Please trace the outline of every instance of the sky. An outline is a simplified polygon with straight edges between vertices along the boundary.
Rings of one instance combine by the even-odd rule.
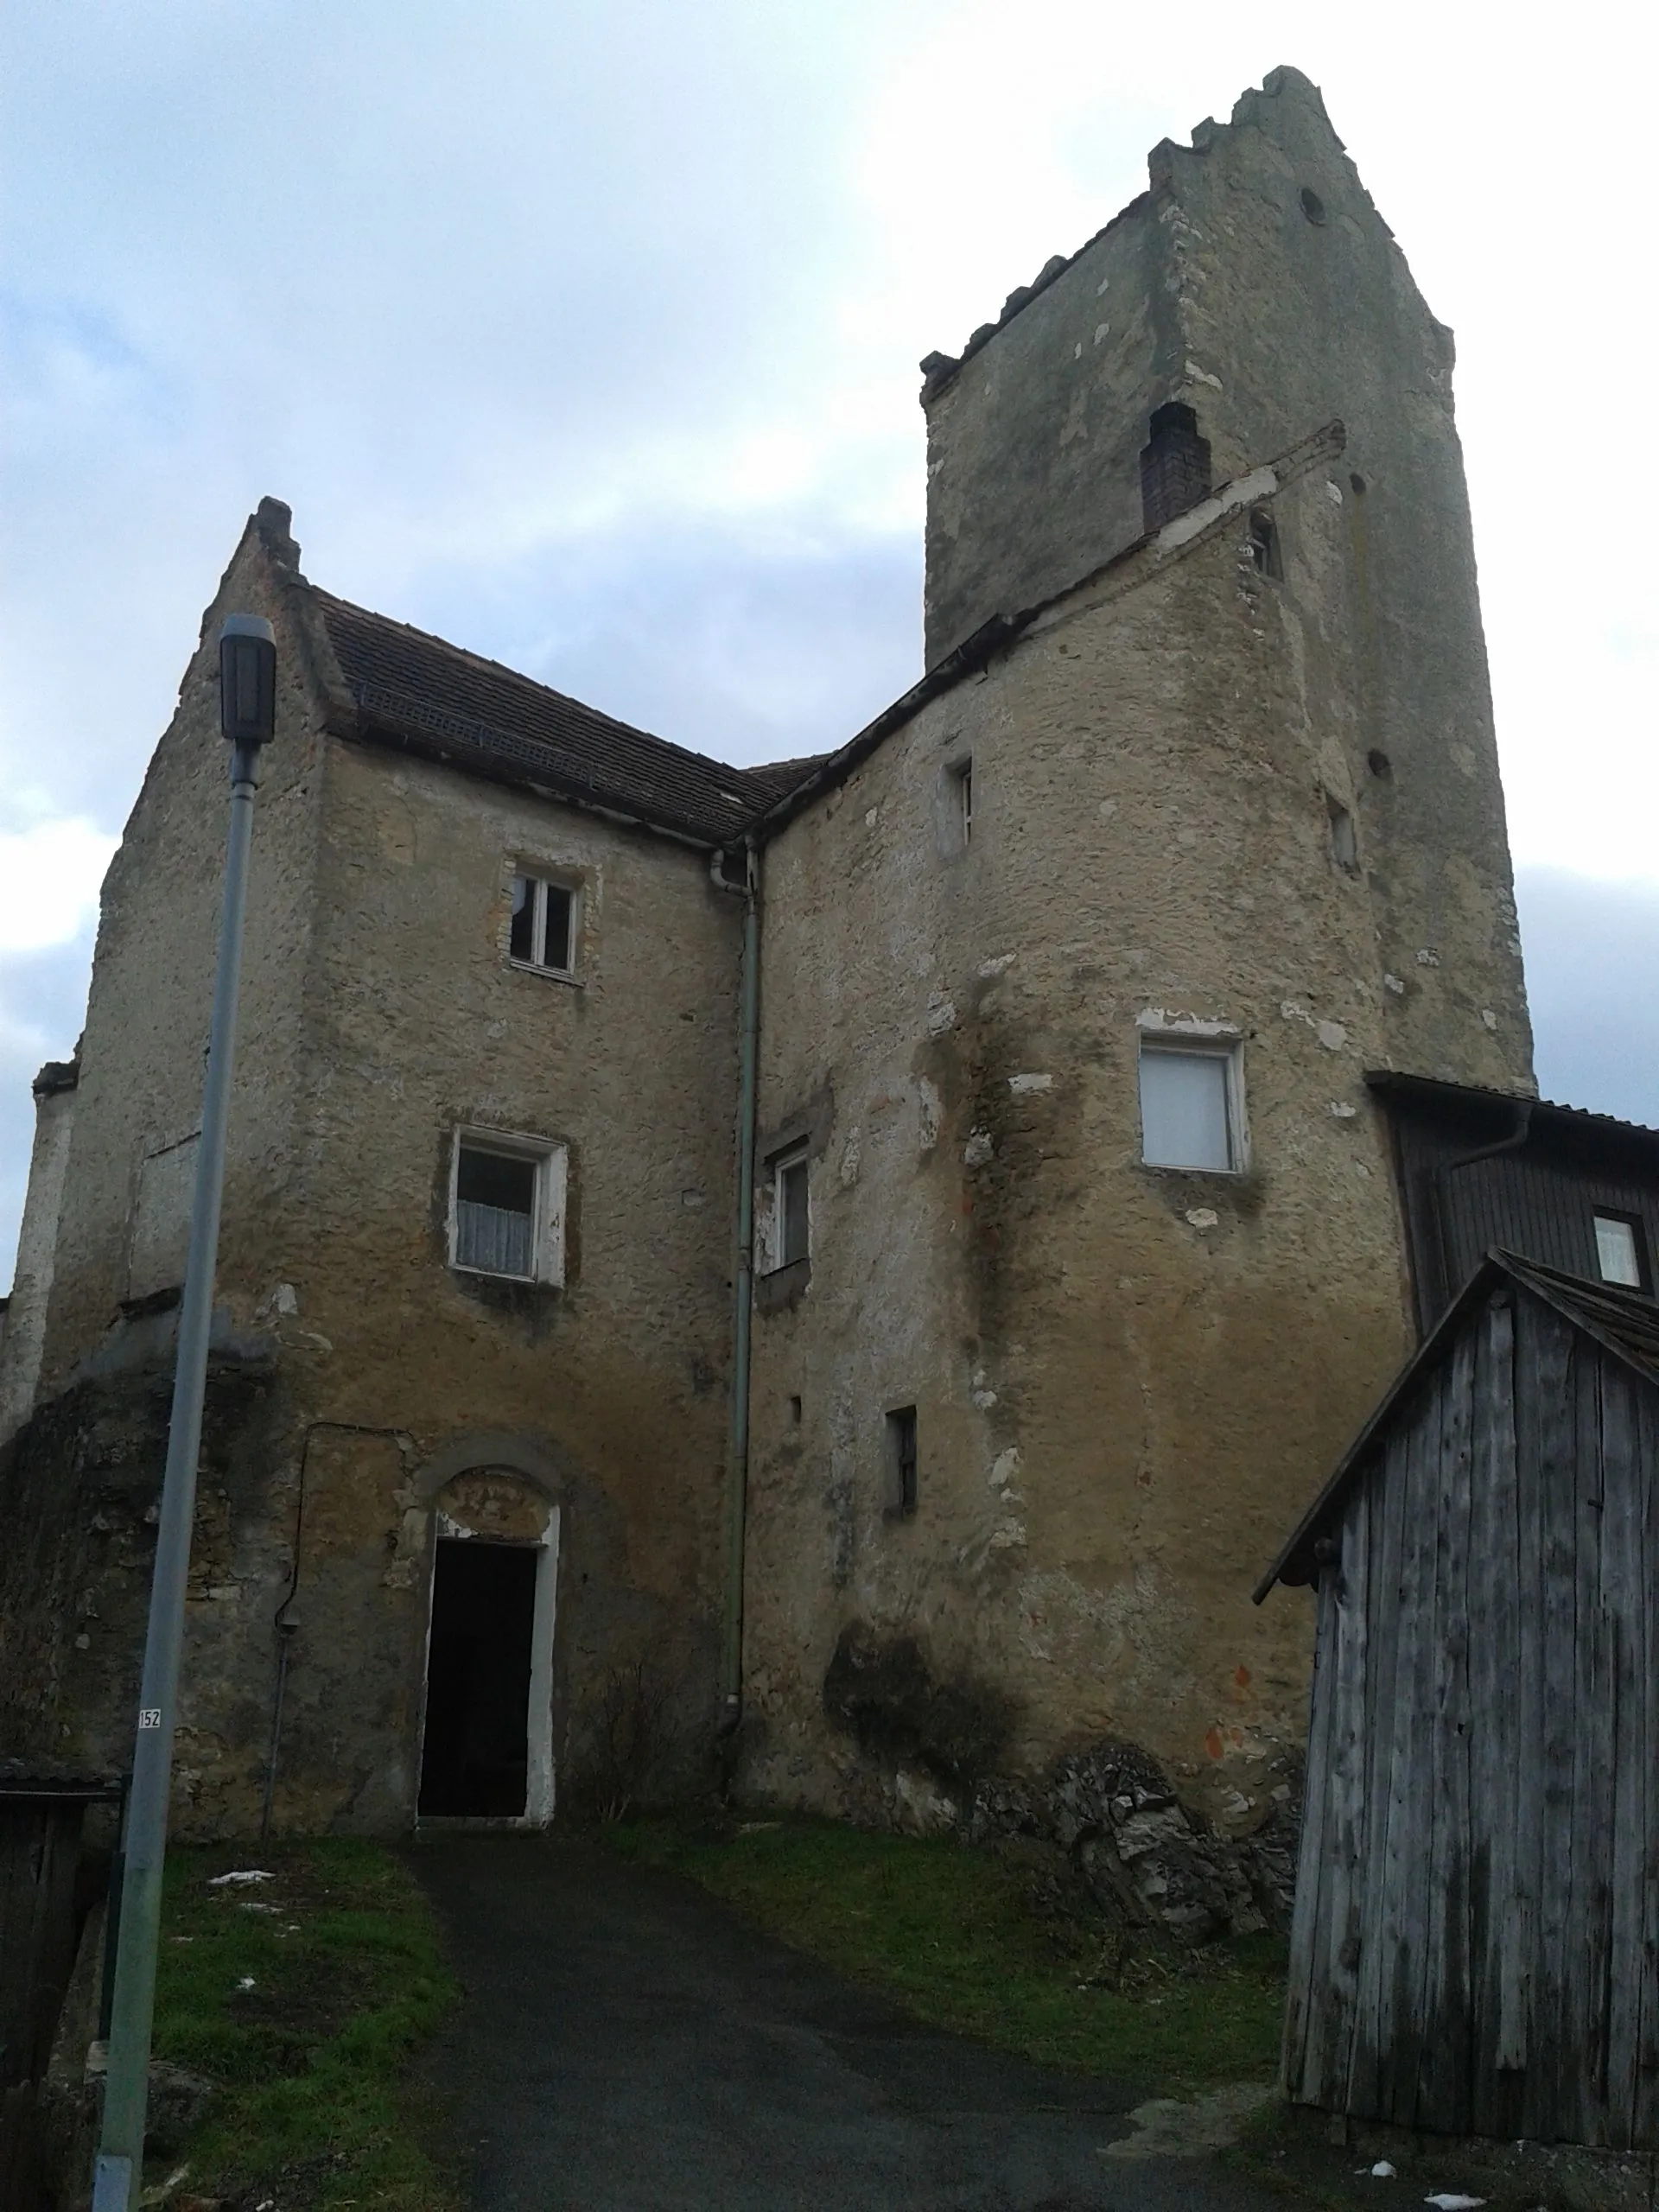
[[[1657,351],[1646,99],[1659,54],[1659,10],[1599,0],[1552,17],[1451,0],[1363,8],[1189,0],[1178,16],[1073,0],[11,0],[0,35],[0,1281],[4,1280],[27,1174],[33,1072],[72,1050],[82,1017],[99,885],[226,561],[259,496],[286,499],[314,582],[505,661],[643,727],[736,762],[793,755],[840,742],[919,674],[924,457],[917,361],[960,345],[1054,253],[1071,251],[1145,185],[1145,156],[1288,61],[1312,77],[1435,313],[1450,325],[1543,1094],[1659,1125],[1659,538],[1645,515],[1644,377]]]

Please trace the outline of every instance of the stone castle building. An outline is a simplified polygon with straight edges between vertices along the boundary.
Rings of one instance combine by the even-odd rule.
[[[1309,1616],[1249,1604],[1260,1568],[1415,1338],[1414,1266],[1382,1073],[1526,1098],[1531,1050],[1452,382],[1452,352],[1305,78],[1280,69],[1218,124],[1153,150],[1148,190],[950,357],[927,360],[926,674],[834,754],[741,770],[686,752],[306,582],[284,507],[265,501],[233,554],[108,878],[79,1059],[40,1080],[41,1132],[4,1353],[3,1727],[16,1746],[119,1765],[129,1745],[207,1027],[226,795],[213,643],[228,611],[267,615],[280,640],[279,723],[259,800],[176,1783],[186,1826],[397,1828],[416,1815],[545,1819],[558,1790],[607,1796],[707,1769],[721,1730],[743,1787],[784,1802],[922,1817],[981,1769],[1020,1772],[1103,1734],[1147,1745],[1205,1808],[1248,1826],[1304,1730]]]

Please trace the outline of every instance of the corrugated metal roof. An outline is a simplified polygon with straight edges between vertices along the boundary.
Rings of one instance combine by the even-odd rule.
[[[1445,1357],[1470,1314],[1482,1309],[1495,1282],[1503,1277],[1550,1305],[1570,1323],[1603,1344],[1646,1380],[1659,1386],[1659,1304],[1643,1293],[1575,1277],[1508,1252],[1492,1250],[1426,1340],[1397,1374],[1253,1592],[1254,1602],[1261,1604],[1276,1582],[1303,1584],[1313,1579],[1315,1544],[1343,1504],[1351,1484],[1371,1462],[1372,1447],[1426,1370]]]
[[[1427,1103],[1523,1104],[1530,1107],[1535,1122],[1557,1116],[1567,1126],[1591,1132],[1605,1132],[1649,1141],[1659,1147],[1659,1129],[1567,1104],[1532,1096],[1529,1094],[1385,1070],[1369,1070],[1363,1079],[1376,1094]]]
[[[359,735],[437,755],[464,771],[530,783],[715,847],[736,842],[760,813],[817,764],[810,759],[749,769],[728,766],[634,728],[526,677],[430,635],[308,586],[359,712]]]

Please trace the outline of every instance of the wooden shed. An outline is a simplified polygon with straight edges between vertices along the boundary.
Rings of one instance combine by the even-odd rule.
[[[1318,1584],[1318,1625],[1304,1823],[1292,1940],[1283,2068],[1291,2101],[1405,2126],[1625,2148],[1659,2149],[1659,1308],[1651,1299],[1492,1252],[1389,1391],[1255,1593],[1260,1602],[1277,1581]]]

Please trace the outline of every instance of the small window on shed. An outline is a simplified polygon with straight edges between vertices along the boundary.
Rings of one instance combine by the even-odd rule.
[[[1203,1045],[1176,1034],[1169,1038],[1141,1037],[1139,1073],[1144,1161],[1149,1166],[1227,1173],[1238,1172],[1243,1156],[1237,1048]]]
[[[899,1517],[913,1517],[918,1507],[918,1450],[917,1411],[913,1405],[888,1411],[886,1419],[887,1463],[891,1510]]]
[[[1640,1290],[1647,1288],[1649,1281],[1642,1225],[1637,1217],[1598,1211],[1593,1217],[1599,1272],[1602,1281]]]
[[[1271,579],[1281,580],[1283,575],[1277,529],[1272,517],[1264,510],[1255,510],[1249,518],[1249,551],[1252,564],[1257,572]]]

